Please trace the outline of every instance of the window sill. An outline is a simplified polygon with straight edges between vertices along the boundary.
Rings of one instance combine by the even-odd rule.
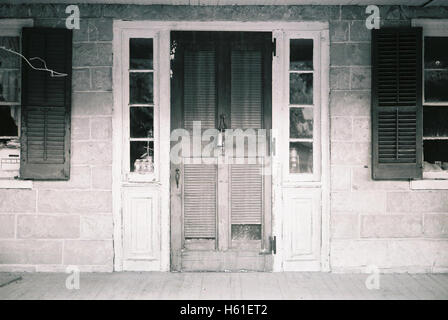
[[[128,173],[127,175],[127,179],[125,179],[129,182],[135,182],[152,183],[157,182],[156,175],[153,173],[144,174],[134,173]]]
[[[441,180],[443,179],[437,180],[432,180],[426,179],[428,180],[412,180],[410,183],[410,188],[413,190],[448,190],[448,180]]]
[[[0,189],[32,189],[33,187],[33,181],[29,180],[24,180],[10,179],[0,178]]]

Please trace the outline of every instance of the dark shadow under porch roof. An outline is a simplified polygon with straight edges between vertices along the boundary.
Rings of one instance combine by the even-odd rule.
[[[378,5],[394,5],[417,6],[448,6],[448,0],[78,0],[75,2],[79,4],[84,3],[119,4],[132,4],[149,5],[154,4],[161,5],[217,5],[361,5],[365,6],[373,4]],[[60,4],[64,3],[68,4],[72,4],[74,0],[0,0],[0,4],[18,4],[45,3]]]

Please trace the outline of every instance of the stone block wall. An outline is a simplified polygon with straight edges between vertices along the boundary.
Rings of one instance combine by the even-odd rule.
[[[112,91],[112,18],[102,19],[99,14],[95,17],[81,17],[81,29],[74,31],[73,38],[72,124],[71,137],[71,176],[69,181],[34,181],[32,190],[12,189],[0,189],[0,271],[51,271],[64,272],[67,265],[78,265],[81,271],[113,271],[113,251],[112,180],[112,108],[113,104]],[[39,5],[37,6],[13,6],[16,10],[5,10],[5,6],[0,6],[0,15],[12,18],[33,17],[35,27],[65,28],[65,6]],[[80,12],[90,14],[99,9],[92,8]],[[29,9],[21,11],[20,7]]]
[[[371,80],[370,49],[371,34],[365,26],[365,7],[341,7],[341,15],[339,20],[331,22],[330,71],[331,157],[331,267],[333,271],[363,271],[367,265],[374,265],[383,271],[440,272],[448,270],[448,190],[411,190],[409,181],[372,181],[371,176],[371,127],[370,108]],[[447,8],[439,8],[438,12],[413,8],[381,7],[381,26],[411,26],[411,18],[448,18]]]
[[[365,27],[365,6],[197,6],[80,5],[81,29],[74,31],[73,48],[73,75],[71,180],[66,182],[34,182],[32,189],[0,189],[0,271],[64,271],[67,264],[79,265],[82,271],[113,271],[113,252],[112,237],[113,229],[111,179],[112,143],[112,19],[147,20],[159,20],[310,21],[328,21],[330,25],[330,88],[331,146],[331,245],[330,262],[332,271],[362,271],[368,265],[374,265],[385,271],[424,271],[435,272],[448,270],[448,190],[410,190],[409,182],[371,181],[370,84],[370,33]],[[0,5],[0,18],[33,18],[35,26],[50,27],[65,27],[65,5],[25,4],[21,5]],[[423,8],[390,6],[381,8],[381,26],[409,26],[412,18],[448,18],[448,7],[433,7]]]

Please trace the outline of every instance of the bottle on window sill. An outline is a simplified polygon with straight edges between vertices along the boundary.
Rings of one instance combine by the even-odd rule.
[[[441,162],[441,166],[443,170],[448,170],[448,162]]]
[[[134,164],[134,168],[136,169],[133,171],[141,174],[145,174],[154,172],[154,166],[152,156],[149,156],[142,159],[137,159]]]

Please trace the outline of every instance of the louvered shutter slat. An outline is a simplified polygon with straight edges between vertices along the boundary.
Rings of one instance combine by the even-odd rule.
[[[262,62],[262,52],[258,51],[246,51],[232,50],[231,55],[231,127],[235,129],[258,128],[262,127],[263,110],[262,103],[263,98],[262,91]]]
[[[231,185],[230,189],[231,195],[231,224],[262,224],[263,202],[263,185],[262,166],[259,164],[231,164],[230,169]]]
[[[21,179],[46,180],[68,180],[70,168],[70,128],[71,106],[71,79],[72,57],[72,31],[65,29],[24,28],[22,35],[22,49],[25,57],[38,57],[44,60],[48,68],[61,73],[66,73],[67,77],[51,77],[49,72],[33,70],[26,64],[22,64],[22,119],[21,142],[21,158],[20,175]],[[33,65],[40,67],[44,66],[40,60],[32,60]]]
[[[215,51],[211,50],[199,50],[197,51],[186,51],[184,59],[184,125],[186,129],[193,129],[193,121],[201,121],[201,127],[204,129],[215,128],[216,108],[216,87],[215,83],[216,79]]]
[[[215,164],[184,164],[184,174],[183,199],[184,235],[185,239],[216,238],[216,187],[217,169]]]
[[[402,180],[416,178],[421,178],[422,174],[422,75],[421,67],[422,35],[420,28],[408,28],[404,29],[381,29],[372,31],[372,166],[373,178],[379,180]]]

